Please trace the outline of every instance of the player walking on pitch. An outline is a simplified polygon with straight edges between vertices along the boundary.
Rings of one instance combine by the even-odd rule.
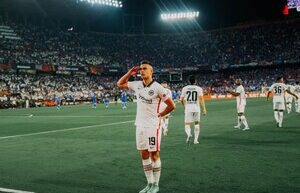
[[[237,106],[238,124],[233,128],[241,129],[241,125],[242,123],[245,127],[241,130],[245,131],[250,129],[247,122],[246,118],[244,114],[246,105],[246,97],[245,90],[242,84],[242,80],[241,79],[237,79],[235,83],[237,86],[238,87],[234,90],[236,91],[227,90],[227,92],[236,97],[237,105]]]
[[[162,131],[164,136],[167,136],[168,132],[169,118],[170,114],[166,114],[168,115],[163,116],[161,120],[161,125]],[[165,88],[167,96],[171,98],[172,98],[172,91],[168,88],[168,84],[165,80],[161,85]],[[160,106],[161,111],[164,111],[167,106],[165,103],[161,103],[161,108]]]
[[[160,149],[161,132],[160,125],[161,117],[165,116],[175,109],[174,102],[167,95],[164,88],[152,79],[153,69],[149,61],[142,61],[140,66],[133,67],[122,77],[120,79],[117,84],[120,89],[128,88],[134,91],[137,99],[137,111],[135,124],[136,126],[136,144],[141,156],[145,174],[148,183],[146,187],[138,193],[155,193],[159,191],[159,182],[161,170],[161,162],[159,153]],[[130,77],[140,72],[143,81],[134,81],[130,82],[128,81]],[[159,111],[160,103],[163,102],[167,105],[166,109],[162,112]]]
[[[292,110],[293,96],[288,93],[285,93],[285,99],[287,111],[288,114],[290,114]],[[295,93],[295,87],[292,85],[285,85],[287,86],[287,90],[288,90],[293,93]]]
[[[274,93],[273,100],[274,117],[276,121],[276,123],[278,127],[282,127],[283,117],[283,112],[285,109],[285,103],[284,96],[285,92],[289,93],[297,99],[298,99],[297,95],[296,95],[288,90],[286,84],[285,86],[284,81],[282,77],[280,77],[276,80],[278,81],[272,85],[269,90],[267,94],[267,101],[269,98],[269,96],[272,91]]]
[[[298,99],[295,99],[295,109],[297,110],[294,110],[298,113],[300,113],[300,86],[299,82],[296,82],[296,85],[294,86],[295,90],[294,90],[296,95],[298,96]]]
[[[185,131],[187,135],[186,143],[190,144],[191,142],[192,137],[191,130],[191,124],[194,123],[194,144],[199,144],[198,137],[199,139],[200,131],[200,111],[201,113],[200,104],[201,106],[203,115],[206,115],[206,108],[203,95],[203,89],[200,87],[196,85],[196,80],[195,76],[190,76],[189,79],[190,85],[185,86],[182,90],[181,95],[181,102],[184,108],[185,114]]]

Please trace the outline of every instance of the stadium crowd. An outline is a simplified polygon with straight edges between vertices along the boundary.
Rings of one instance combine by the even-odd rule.
[[[204,31],[191,33],[179,34],[125,35],[127,34],[108,34],[89,32],[79,32],[75,30],[63,30],[38,26],[8,23],[22,39],[18,41],[5,40],[0,38],[0,54],[3,62],[10,63],[21,63],[50,64],[66,66],[115,65],[130,67],[145,58],[162,68],[209,65],[214,65],[218,64],[221,68],[227,64],[244,64],[248,63],[269,64],[296,63],[300,61],[300,20],[294,20],[276,23],[271,23],[263,25],[245,26],[204,32]]]
[[[92,97],[95,93],[101,102],[105,97],[109,97],[112,101],[115,96],[120,97],[120,90],[117,89],[116,85],[117,77],[89,76],[73,76],[51,75],[30,75],[2,74],[0,77],[0,91],[8,91],[11,95],[11,97],[4,96],[0,97],[0,101],[12,101],[25,100],[27,99],[32,101],[47,100],[53,100],[53,96],[57,96],[64,100],[83,100],[90,101]],[[300,78],[300,69],[296,70],[292,68],[275,68],[273,69],[258,69],[243,71],[226,72],[203,74],[197,74],[198,84],[203,88],[205,95],[214,95],[225,94],[227,89],[234,89],[235,87],[234,83],[237,77],[243,79],[243,84],[247,92],[263,92],[265,88],[274,83],[279,75],[284,76],[288,82],[293,83]],[[187,83],[187,80],[179,83],[172,83],[168,86],[179,95],[181,90]],[[128,95],[132,96],[133,92]],[[184,81],[188,78],[184,77]]]
[[[273,83],[279,74],[292,81],[299,80],[300,76],[299,70],[287,68],[276,68],[276,65],[300,63],[300,19],[282,22],[272,23],[262,25],[246,26],[203,32],[197,32],[181,34],[161,34],[143,35],[109,34],[90,32],[79,32],[75,30],[63,30],[38,26],[7,23],[22,39],[15,40],[0,38],[0,64],[50,64],[58,66],[116,66],[127,68],[137,64],[143,59],[149,59],[157,69],[164,68],[173,68],[211,66],[215,66],[222,72],[203,74],[197,74],[199,85],[203,87],[206,94],[225,94],[226,89],[233,89],[235,77],[242,78],[247,91],[260,91]],[[108,96],[112,97],[118,95],[120,91],[116,90],[115,83],[118,77],[88,76],[32,75],[1,74],[0,79],[0,91],[5,91],[14,94],[9,97],[2,93],[0,101],[33,100],[51,100],[54,95],[67,100],[88,100],[95,92],[99,99]],[[256,65],[275,65],[271,68],[244,71],[238,69],[230,72],[222,71],[229,65],[242,65],[256,62]],[[172,90],[179,92],[186,82],[170,84]]]

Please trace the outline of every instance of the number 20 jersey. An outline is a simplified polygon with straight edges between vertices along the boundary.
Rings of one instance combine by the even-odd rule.
[[[287,89],[286,85],[282,83],[275,83],[270,87],[269,91],[272,91],[274,94],[273,98],[273,102],[277,103],[276,102],[284,103],[284,94]]]
[[[194,112],[198,112],[200,113],[199,97],[202,96],[203,96],[203,90],[201,87],[194,85],[187,85],[182,89],[181,96],[181,100],[184,100],[185,102],[185,113]]]

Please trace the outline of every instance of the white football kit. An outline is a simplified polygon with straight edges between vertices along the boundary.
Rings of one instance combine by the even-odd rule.
[[[286,103],[292,103],[293,99],[294,96],[288,93],[285,93],[285,99]],[[295,87],[291,85],[286,85],[287,89],[288,90],[293,93],[295,92]]]
[[[272,91],[274,93],[273,100],[273,109],[280,110],[285,110],[285,103],[284,94],[287,89],[286,85],[282,83],[275,83],[270,87],[269,91]]]
[[[172,91],[170,89],[166,88],[164,88],[167,96],[168,98],[172,98]],[[160,112],[162,112],[166,109],[167,105],[164,103],[160,103]],[[170,116],[168,115],[170,114],[166,115],[166,116]]]
[[[160,150],[161,133],[160,124],[160,119],[157,114],[160,112],[160,103],[165,102],[169,98],[166,93],[166,91],[158,82],[152,81],[148,86],[144,86],[143,81],[134,81],[132,82],[128,82],[128,88],[134,91],[137,99],[137,110],[135,123],[136,127],[136,144],[138,150],[148,150],[149,152],[158,151]]]
[[[295,88],[294,93],[297,95],[298,99],[297,101],[295,98],[295,104],[296,112],[300,113],[300,85],[297,85],[293,87]]]
[[[200,113],[201,111],[199,101],[199,97],[202,96],[203,96],[203,90],[201,87],[194,85],[187,85],[182,89],[181,96],[181,100],[184,100],[185,102],[185,123],[191,123],[197,121],[199,122],[200,120]]]
[[[240,85],[236,88],[235,92],[240,94],[240,95],[236,97],[237,105],[237,112],[240,113],[244,113],[246,104],[246,96],[244,88],[242,85]]]

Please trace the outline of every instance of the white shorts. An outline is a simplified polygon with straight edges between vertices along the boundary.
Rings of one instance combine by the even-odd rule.
[[[276,110],[274,109],[281,110],[285,110],[285,106],[284,102],[273,102],[273,109]]]
[[[246,104],[237,104],[237,112],[240,113],[244,113],[245,112],[245,108]]]
[[[185,115],[185,123],[192,123],[198,121],[196,122],[200,122],[200,112],[186,112]]]
[[[287,96],[289,97],[285,97],[286,104],[287,103],[292,103],[293,99],[293,97],[291,96]]]
[[[151,127],[147,126],[145,127],[137,126],[136,129],[136,141],[137,149],[140,150],[147,150],[150,152],[160,151],[161,135],[160,123],[159,126],[155,128],[156,127]]]

